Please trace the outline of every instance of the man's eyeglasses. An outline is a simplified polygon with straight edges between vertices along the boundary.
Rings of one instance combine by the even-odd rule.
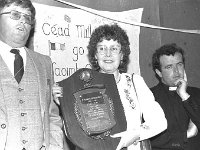
[[[109,49],[111,51],[109,52],[113,55],[119,54],[121,51],[121,46],[117,45],[114,45],[108,48],[108,47],[104,45],[101,45],[97,46],[97,52],[102,55],[105,55]]]
[[[18,20],[23,16],[25,18],[25,22],[30,25],[32,25],[34,21],[33,20],[32,16],[30,15],[24,14],[26,13],[19,12],[15,10],[13,10],[9,12],[4,12],[0,14],[1,15],[6,14],[10,14],[10,18],[14,20]]]

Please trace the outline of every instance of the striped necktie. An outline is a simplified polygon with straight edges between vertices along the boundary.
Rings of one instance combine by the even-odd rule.
[[[10,52],[14,54],[15,54],[14,67],[14,76],[17,82],[19,83],[20,82],[24,72],[23,58],[22,57],[20,54],[18,49],[11,49],[11,51]]]

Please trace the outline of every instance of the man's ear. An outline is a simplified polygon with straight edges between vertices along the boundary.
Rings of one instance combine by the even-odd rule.
[[[157,69],[155,69],[156,74],[161,78],[162,78],[162,73]]]

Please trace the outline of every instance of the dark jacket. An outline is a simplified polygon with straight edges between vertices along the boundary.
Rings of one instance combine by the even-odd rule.
[[[161,106],[166,116],[167,122],[168,122],[168,126],[167,130],[156,136],[151,139],[152,146],[153,150],[159,150],[163,149],[168,150],[191,150],[190,145],[187,138],[187,131],[190,117],[192,120],[197,126],[200,130],[200,116],[199,110],[198,99],[197,101],[198,97],[200,102],[200,91],[198,88],[190,87],[187,88],[187,92],[191,95],[190,96],[188,100],[183,102],[176,92],[177,91],[169,91],[169,87],[163,84],[164,83],[159,83],[158,85],[152,88],[151,89],[154,95],[155,99]]]

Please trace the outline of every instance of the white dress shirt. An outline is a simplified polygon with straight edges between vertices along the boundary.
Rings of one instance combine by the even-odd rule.
[[[13,75],[14,77],[14,63],[15,55],[9,51],[12,49],[14,49],[5,43],[1,41],[0,42],[0,54],[2,58],[6,64]],[[17,49],[20,51],[20,55],[21,55],[23,59],[24,67],[25,69],[26,61],[26,52],[25,47],[20,47],[22,48],[14,48]]]

